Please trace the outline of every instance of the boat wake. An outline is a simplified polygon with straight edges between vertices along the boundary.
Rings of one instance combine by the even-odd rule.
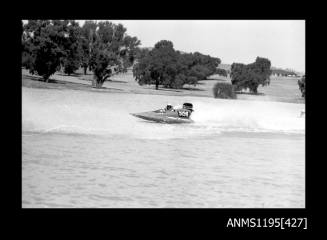
[[[196,136],[203,136],[225,132],[246,132],[250,133],[261,132],[268,133],[305,134],[305,117],[299,117],[299,113],[303,108],[303,104],[297,104],[274,102],[266,102],[239,100],[229,100],[202,98],[191,98],[175,97],[173,102],[193,102],[194,111],[191,117],[194,122],[189,124],[175,124],[155,123],[136,118],[128,113],[147,110],[157,107],[165,106],[162,97],[152,96],[154,102],[145,103],[140,107],[135,107],[135,102],[143,100],[144,96],[133,96],[127,95],[125,100],[123,95],[100,95],[93,93],[92,98],[88,96],[81,96],[82,93],[76,93],[73,101],[65,99],[61,96],[51,96],[43,94],[47,98],[39,100],[42,96],[35,96],[36,89],[32,94],[23,94],[22,124],[23,134],[32,133],[42,134],[53,133],[62,133],[108,135],[117,135],[129,137],[159,139],[184,138]]]

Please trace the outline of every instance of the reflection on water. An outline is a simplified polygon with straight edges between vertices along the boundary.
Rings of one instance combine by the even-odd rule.
[[[22,168],[23,188],[22,203],[23,207],[304,207],[304,162],[304,118],[298,118],[298,114],[304,107],[300,104],[225,100],[133,94],[110,94],[64,90],[65,91],[23,88],[23,107],[22,112],[23,136],[22,140],[23,160]],[[185,102],[193,102],[195,110],[193,117],[195,124],[185,125],[176,125],[151,123],[132,117],[127,113],[146,111],[159,108],[169,102],[176,105]]]

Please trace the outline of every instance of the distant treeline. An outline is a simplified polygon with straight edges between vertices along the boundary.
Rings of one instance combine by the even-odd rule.
[[[272,73],[272,75],[281,76],[297,76],[297,75],[294,71],[290,71],[281,69],[272,69],[271,75]]]

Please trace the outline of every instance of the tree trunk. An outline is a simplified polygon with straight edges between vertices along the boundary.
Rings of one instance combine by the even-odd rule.
[[[97,88],[102,88],[103,82],[97,82]]]
[[[87,73],[87,66],[84,66],[84,75],[88,74]]]
[[[97,80],[95,77],[92,81],[92,87],[95,88],[102,88],[103,82],[104,81],[97,81]]]
[[[50,76],[44,75],[43,78],[44,82],[48,83],[49,79]]]
[[[156,78],[156,90],[158,90],[159,82],[158,78],[157,80]]]

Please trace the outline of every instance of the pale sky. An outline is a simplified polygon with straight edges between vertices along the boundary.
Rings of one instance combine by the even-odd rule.
[[[137,37],[141,42],[141,47],[153,47],[155,43],[161,40],[169,40],[173,42],[175,50],[179,50],[187,52],[198,52],[215,57],[219,57],[223,63],[233,64],[233,62],[248,63],[254,62],[257,56],[268,58],[274,67],[287,68],[293,69],[297,71],[305,72],[305,20],[107,20],[116,23],[122,23],[127,30],[127,34]],[[81,26],[85,21],[79,20]]]

